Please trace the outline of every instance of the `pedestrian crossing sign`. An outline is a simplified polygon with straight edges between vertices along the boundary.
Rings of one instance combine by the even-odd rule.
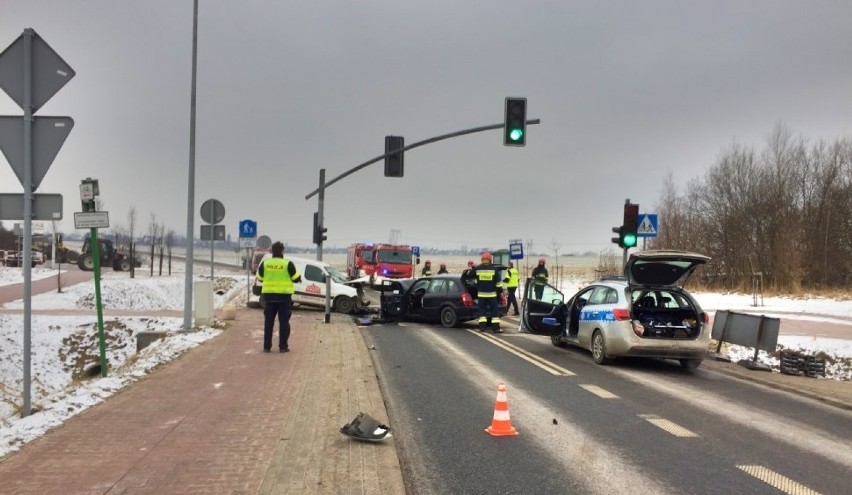
[[[637,230],[637,237],[658,237],[658,215],[656,214],[646,213],[638,215],[640,219]]]

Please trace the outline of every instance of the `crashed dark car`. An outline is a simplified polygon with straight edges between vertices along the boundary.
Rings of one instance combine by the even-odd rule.
[[[467,287],[459,274],[444,274],[412,279],[387,279],[377,288],[381,293],[381,313],[384,320],[406,320],[438,323],[448,328],[456,327],[463,322],[478,319],[477,305],[473,290]],[[508,309],[506,292],[503,292],[499,304],[499,315],[505,316]]]

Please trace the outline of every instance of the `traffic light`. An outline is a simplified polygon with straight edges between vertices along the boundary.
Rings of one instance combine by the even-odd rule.
[[[503,144],[506,146],[525,146],[526,134],[526,98],[506,97],[505,102],[504,135]]]
[[[318,212],[314,212],[313,235],[313,243],[320,244],[327,239],[326,233],[327,229],[322,226],[319,220],[319,216]]]
[[[617,237],[615,237],[611,238],[611,242],[612,242],[623,248],[624,247],[622,243],[622,231],[623,227],[613,227],[611,231],[617,235]]]
[[[404,137],[400,136],[385,136],[385,169],[384,173],[385,177],[403,177],[404,167],[404,157],[403,152],[391,153],[396,150],[400,150],[404,148]]]
[[[624,213],[621,234],[621,243],[625,248],[636,247],[638,238],[637,233],[638,228],[639,204],[626,203],[624,206]]]

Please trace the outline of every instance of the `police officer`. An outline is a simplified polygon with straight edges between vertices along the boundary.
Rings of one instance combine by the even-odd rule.
[[[288,340],[290,333],[290,324],[292,296],[294,292],[294,283],[301,282],[301,277],[292,261],[283,258],[284,250],[284,244],[278,241],[271,245],[272,257],[266,259],[259,265],[257,273],[257,280],[262,283],[262,295],[264,299],[264,331],[263,352],[270,352],[272,345],[272,338],[276,315],[279,321],[279,352],[289,352]]]
[[[421,272],[421,276],[431,276],[432,274],[431,260],[426,260]]]
[[[508,291],[508,304],[514,308],[514,314],[515,316],[519,315],[518,302],[517,304],[516,293],[519,283],[519,274],[518,270],[514,268],[514,264],[510,260],[505,278],[503,280]]]
[[[493,258],[492,254],[488,252],[484,252],[481,256],[481,264],[472,268],[472,272],[475,278],[477,285],[477,291],[479,315],[478,322],[480,331],[484,333],[490,326],[494,333],[503,333],[500,328],[499,299],[502,295],[503,284],[499,276],[499,268],[492,264]]]
[[[548,281],[549,275],[545,265],[545,259],[541,257],[538,261],[538,265],[533,269],[532,274],[535,295],[536,299],[541,300],[543,296],[543,290]]]

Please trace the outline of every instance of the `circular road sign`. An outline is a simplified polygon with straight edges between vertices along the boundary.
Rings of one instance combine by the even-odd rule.
[[[216,224],[221,223],[225,215],[225,207],[221,202],[215,199],[209,199],[203,203],[200,209],[201,216],[204,221],[209,224]]]
[[[270,237],[266,235],[262,235],[257,238],[257,240],[256,247],[262,249],[267,249],[271,248],[272,242]]]

